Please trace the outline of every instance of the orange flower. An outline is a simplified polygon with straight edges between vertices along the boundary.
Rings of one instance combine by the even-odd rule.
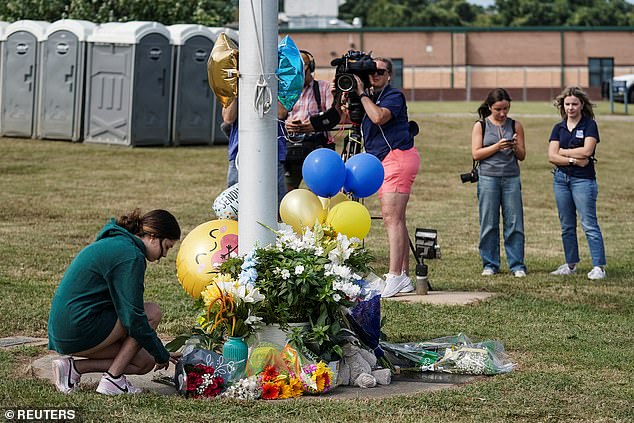
[[[278,398],[280,393],[280,389],[279,388],[275,383],[269,382],[264,382],[262,385],[262,398],[268,400],[273,400]]]
[[[266,366],[263,372],[262,379],[262,381],[267,382],[274,380],[279,374],[279,373],[274,366]]]

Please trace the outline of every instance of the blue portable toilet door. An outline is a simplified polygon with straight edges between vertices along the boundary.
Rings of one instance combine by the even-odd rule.
[[[213,104],[215,99],[209,86],[207,75],[207,61],[214,43],[208,38],[203,36],[193,36],[181,48],[178,60],[178,81],[176,81],[176,94],[175,99],[177,103],[174,108],[176,114],[175,118],[174,139],[178,144],[212,144],[213,114]]]
[[[37,67],[36,63],[38,42],[35,36],[25,31],[17,31],[9,36],[5,41],[3,62],[4,70],[3,74],[2,117],[2,135],[21,137],[29,137],[33,135],[34,112],[36,89],[36,81]]]
[[[134,62],[133,101],[131,128],[131,145],[169,145],[169,136],[171,104],[171,65],[172,60],[171,47],[167,38],[160,34],[153,33],[143,37],[136,46]]]
[[[78,140],[81,128],[77,112],[81,109],[81,101],[78,97],[78,90],[81,91],[79,75],[81,71],[80,54],[80,44],[76,35],[71,32],[61,30],[50,35],[43,49],[42,62],[42,74],[40,124],[40,135],[44,138]]]

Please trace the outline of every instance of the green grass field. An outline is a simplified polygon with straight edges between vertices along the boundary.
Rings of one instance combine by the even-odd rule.
[[[525,210],[527,279],[514,279],[503,264],[502,273],[490,278],[482,277],[477,247],[478,228],[475,184],[461,185],[458,174],[470,170],[470,135],[476,103],[414,103],[409,107],[422,129],[416,141],[423,160],[408,211],[409,227],[437,228],[443,255],[441,260],[428,261],[431,283],[436,290],[490,291],[499,294],[491,300],[468,306],[439,306],[384,303],[385,331],[393,342],[417,341],[463,332],[474,340],[500,339],[518,368],[510,374],[485,378],[454,389],[379,400],[344,401],[308,400],[248,403],[187,400],[150,394],[123,398],[106,398],[87,389],[69,397],[58,393],[50,383],[35,379],[25,370],[29,360],[46,353],[45,348],[25,347],[0,351],[0,408],[78,408],[83,421],[165,421],[169,422],[228,421],[292,421],[337,422],[363,421],[494,422],[623,422],[634,421],[634,356],[631,333],[634,323],[634,233],[632,176],[634,120],[609,118],[609,104],[601,103],[598,120],[601,134],[597,167],[599,186],[598,215],[606,243],[608,279],[599,283],[585,279],[591,265],[585,237],[579,229],[582,262],[579,275],[562,278],[547,274],[563,262],[559,223],[552,193],[551,169],[546,156],[548,134],[558,116],[548,103],[512,104],[526,129],[528,158],[521,166]],[[226,171],[226,147],[126,148],[23,139],[0,139],[0,337],[22,335],[45,337],[51,297],[65,269],[77,252],[91,242],[108,217],[136,208],[168,208],[178,217],[185,234],[202,222],[212,219],[211,202],[223,190]],[[164,312],[159,332],[166,337],[177,335],[193,323],[192,301],[179,285],[175,275],[175,250],[165,260],[148,267],[145,299],[158,302]],[[374,264],[377,274],[385,272],[387,264],[386,238],[380,221],[375,221],[366,241],[378,259]],[[380,213],[376,197],[365,202],[373,216]]]

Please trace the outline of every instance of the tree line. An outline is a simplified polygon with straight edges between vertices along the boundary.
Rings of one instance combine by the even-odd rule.
[[[339,9],[339,18],[350,23],[356,17],[362,18],[363,26],[374,27],[407,27],[418,26],[441,27],[479,27],[502,26],[511,27],[534,26],[634,26],[634,5],[625,0],[496,0],[492,6],[486,8],[461,0],[347,0]],[[156,21],[168,25],[183,23],[199,24],[209,26],[224,26],[237,20],[239,0],[5,0],[0,2],[0,20],[10,22],[22,19],[42,20],[52,22],[63,18],[88,20],[96,23],[133,20]],[[279,10],[283,10],[283,1],[279,0]]]
[[[52,22],[61,19],[76,19],[87,20],[95,23],[114,22],[122,22],[135,20],[146,21],[155,21],[167,25],[183,23],[198,24],[209,26],[222,26],[237,19],[237,12],[238,0],[104,0],[2,0],[0,4],[0,21],[6,21],[11,22],[23,19],[40,20]]]

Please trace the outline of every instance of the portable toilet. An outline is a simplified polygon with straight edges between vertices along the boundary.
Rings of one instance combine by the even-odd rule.
[[[46,42],[42,44],[40,63],[40,91],[38,113],[37,137],[43,138],[79,141],[82,135],[83,99],[85,80],[86,46],[87,37],[94,32],[96,25],[90,21],[65,19],[54,22],[46,29]]]
[[[44,21],[22,20],[8,25],[5,30],[1,66],[2,82],[0,86],[2,90],[0,97],[1,102],[0,121],[0,135],[4,136],[27,137],[35,136],[34,132],[37,113],[39,53],[41,44],[44,40],[46,29],[50,24]]]
[[[2,93],[2,64],[4,56],[3,55],[3,48],[5,37],[5,31],[9,24],[8,22],[0,21],[0,106],[2,103],[1,97]]]
[[[197,144],[212,144],[216,123],[214,118],[216,103],[215,97],[209,86],[207,74],[207,62],[214,44],[215,37],[213,32],[207,27],[201,25],[187,24],[177,24],[168,27],[170,34],[175,57],[174,61],[175,65],[173,89],[172,143],[176,145]]]
[[[100,25],[88,38],[88,45],[86,79],[86,108],[84,116],[84,141],[98,143],[133,146],[168,145],[170,136],[172,50],[169,40],[169,32],[165,26],[156,22],[131,21],[124,23],[113,22]]]

